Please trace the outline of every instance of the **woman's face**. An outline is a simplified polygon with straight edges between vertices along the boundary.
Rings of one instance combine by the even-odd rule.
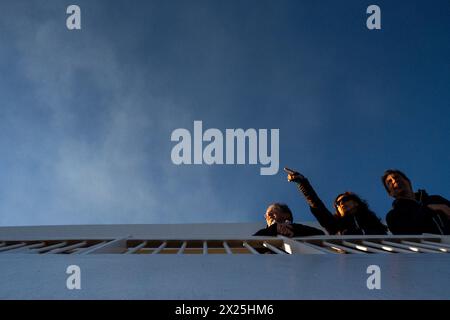
[[[358,202],[355,201],[355,200],[345,195],[337,199],[336,204],[339,215],[342,217],[348,214],[351,214],[355,212],[358,206]]]

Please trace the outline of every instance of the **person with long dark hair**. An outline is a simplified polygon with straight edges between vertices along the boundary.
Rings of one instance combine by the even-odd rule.
[[[331,213],[319,197],[306,177],[295,171],[285,168],[285,170],[288,174],[288,181],[296,183],[300,192],[304,195],[309,205],[311,213],[314,215],[322,227],[325,228],[330,235],[383,235],[387,234],[387,228],[369,207],[366,201],[362,199],[356,194],[352,192],[345,192],[337,196],[334,202],[335,214]]]

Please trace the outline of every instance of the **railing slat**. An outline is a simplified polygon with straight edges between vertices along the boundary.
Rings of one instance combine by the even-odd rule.
[[[25,242],[21,242],[21,243],[5,246],[1,248],[0,247],[0,252],[4,252],[5,251],[10,250],[21,247],[26,245],[26,243]]]
[[[203,254],[206,255],[208,254],[208,248],[207,241],[203,241]]]
[[[133,254],[135,253],[147,245],[148,241],[143,241],[143,242],[136,246],[137,247],[129,248],[125,254]]]
[[[223,246],[225,250],[227,253],[228,254],[233,254],[227,242],[225,241],[223,241]]]
[[[418,253],[419,251],[419,249],[414,247],[398,243],[390,241],[388,241],[384,240],[380,242],[382,243],[391,246],[400,248],[408,250],[413,253]],[[414,250],[415,249],[417,250]]]
[[[167,245],[167,242],[163,242],[156,250],[151,253],[153,254],[157,254],[161,252]]]
[[[296,240],[301,244],[311,247],[311,248],[322,252],[326,254],[340,254],[336,252],[336,251],[328,249],[327,247],[323,247],[319,245],[309,242],[302,240]]]
[[[416,247],[421,251],[429,253],[443,253],[443,251],[439,250],[439,248],[432,247],[431,245],[428,245],[414,242],[402,240],[401,243],[415,247]]]
[[[447,244],[440,242],[439,243],[425,240],[421,240],[422,243],[427,244],[434,245],[438,245],[438,246],[443,248],[450,249],[450,245],[448,244]]]
[[[177,254],[183,254],[184,251],[187,245],[187,241],[184,241],[182,244],[182,245],[178,251]]]
[[[373,247],[379,248],[387,252],[406,253],[410,254],[412,252],[410,251],[399,248],[384,245],[370,241],[362,241],[362,244]]]
[[[115,240],[108,241],[104,244],[93,249],[82,253],[83,255],[90,254],[123,254],[126,250],[126,244],[130,237],[129,235],[124,237],[113,239]]]
[[[88,247],[86,248],[82,248],[78,251],[72,254],[79,254],[83,255],[88,254],[93,251],[107,244],[109,242],[107,241],[103,241],[99,243]]]
[[[336,253],[329,250],[319,246],[315,247],[311,246],[308,242],[308,245],[305,240],[301,239],[290,238],[282,235],[278,235],[277,238],[283,239],[283,250],[289,254],[323,254]]]
[[[44,246],[45,244],[44,242],[40,242],[38,243],[22,246],[20,247],[15,249],[9,250],[5,253],[11,254],[12,253],[31,253],[31,249],[38,248]]]
[[[36,253],[40,253],[46,251],[52,250],[53,249],[62,247],[67,245],[67,242],[60,242],[53,245],[47,246],[40,248],[36,249],[32,249],[31,252]]]
[[[287,253],[283,251],[272,245],[266,241],[264,241],[263,244],[263,246],[278,254],[287,254]]]
[[[363,252],[361,251],[350,248],[336,244],[328,242],[329,241],[323,241],[323,244],[331,248],[335,248],[351,253],[359,254],[363,254]]]
[[[61,248],[54,249],[44,254],[56,254],[71,250],[81,247],[82,247],[88,243],[85,241],[77,243],[76,243],[72,245]]]
[[[257,251],[246,242],[244,240],[243,245],[243,246],[247,248],[252,254],[259,254],[259,252]]]
[[[343,245],[351,247],[364,252],[379,253],[390,253],[389,251],[385,251],[373,248],[355,243],[347,241],[343,241],[342,243]]]

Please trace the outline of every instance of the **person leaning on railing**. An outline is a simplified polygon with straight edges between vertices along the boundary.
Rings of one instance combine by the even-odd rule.
[[[312,213],[316,218],[322,227],[325,228],[330,235],[383,235],[387,234],[387,228],[380,220],[373,211],[370,210],[367,203],[356,194],[351,192],[346,192],[337,196],[334,203],[335,213],[333,214],[329,211],[318,196],[306,177],[295,171],[285,168],[285,170],[288,174],[288,181],[296,183],[300,192],[304,195]]]
[[[397,234],[420,234],[424,233],[441,234],[450,234],[450,201],[438,195],[428,195],[425,190],[418,190],[418,192],[414,193],[411,182],[407,176],[402,172],[398,170],[391,169],[386,171],[382,177],[382,182],[389,195],[395,199],[392,204],[392,208],[387,214],[386,219],[388,226],[392,233]]]
[[[253,236],[272,236],[283,235],[289,237],[297,237],[319,235],[324,235],[324,232],[316,228],[297,223],[293,223],[293,216],[291,211],[287,205],[279,203],[274,203],[268,207],[264,216],[267,224],[267,227],[256,232]]]

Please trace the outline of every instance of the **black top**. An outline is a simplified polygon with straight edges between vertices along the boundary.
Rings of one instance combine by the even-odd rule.
[[[293,228],[294,237],[310,236],[317,235],[324,235],[324,232],[316,228],[310,227],[305,225],[294,223],[290,224]],[[275,223],[268,227],[267,227],[256,232],[253,236],[277,236],[277,224]]]
[[[332,235],[336,234],[349,235],[361,235],[365,234],[374,235],[383,235],[387,234],[387,227],[383,225],[376,215],[372,211],[361,208],[354,213],[343,216],[343,217],[337,214],[332,214],[325,206],[307,179],[305,178],[297,182],[298,189],[305,197],[310,207],[310,210],[322,227],[323,227]]]
[[[395,234],[420,234],[424,233],[443,234],[450,235],[450,219],[445,213],[439,210],[434,210],[427,207],[430,204],[443,204],[450,207],[450,201],[438,195],[428,195],[425,190],[419,190],[415,195],[415,200],[411,199],[395,199],[392,205],[394,207],[387,213],[386,220],[390,230]]]

